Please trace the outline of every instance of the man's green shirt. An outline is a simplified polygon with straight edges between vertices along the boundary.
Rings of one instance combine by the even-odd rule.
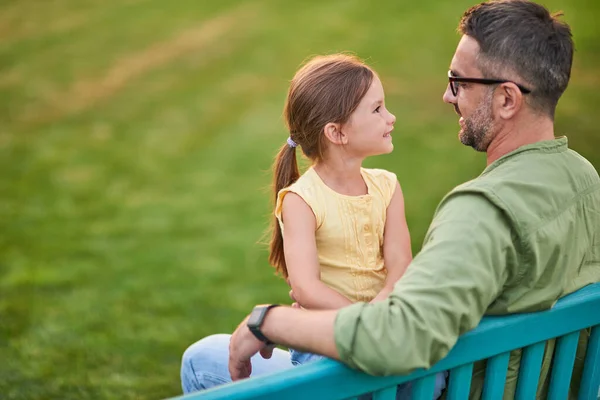
[[[567,139],[563,137],[521,147],[490,164],[479,177],[455,188],[440,203],[427,234],[423,246],[387,300],[372,305],[359,303],[340,310],[335,321],[335,340],[342,361],[373,375],[406,374],[417,368],[429,368],[448,353],[460,335],[476,327],[484,315],[498,315],[548,309],[561,297],[591,283],[600,282],[600,178],[591,163],[568,147]],[[509,368],[505,398],[514,398],[520,353],[513,352]],[[542,398],[546,390],[554,342],[550,341],[546,349],[538,395]],[[485,365],[476,365],[472,386],[472,398],[480,398]],[[573,381],[578,383],[581,371],[576,362]],[[586,332],[581,337],[580,350],[585,350]]]

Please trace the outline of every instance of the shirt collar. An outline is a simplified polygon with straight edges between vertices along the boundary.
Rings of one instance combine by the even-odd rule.
[[[501,157],[485,168],[482,175],[487,173],[494,169],[508,160],[526,152],[545,153],[559,153],[568,150],[568,140],[566,136],[562,136],[551,140],[542,141],[522,146],[511,152]]]

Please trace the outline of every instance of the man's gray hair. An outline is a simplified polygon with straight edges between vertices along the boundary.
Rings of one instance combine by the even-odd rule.
[[[563,13],[551,14],[544,6],[525,0],[494,0],[473,6],[465,12],[459,24],[458,31],[476,40],[479,45],[478,66],[486,78],[507,79],[514,80],[533,91],[525,97],[532,108],[553,117],[558,100],[567,87],[571,71],[574,48],[570,27],[558,19]]]

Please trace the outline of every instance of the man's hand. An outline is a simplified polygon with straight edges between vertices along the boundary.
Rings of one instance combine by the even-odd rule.
[[[263,342],[257,339],[250,331],[247,326],[248,316],[238,327],[232,335],[229,346],[229,362],[228,366],[231,377],[233,381],[248,378],[252,372],[251,357],[260,352],[261,356],[266,359],[272,358],[273,346],[268,346]]]

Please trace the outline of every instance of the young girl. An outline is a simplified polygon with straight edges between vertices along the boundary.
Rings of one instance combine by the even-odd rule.
[[[391,133],[397,118],[386,109],[382,84],[375,72],[355,57],[338,54],[313,58],[297,72],[291,83],[284,111],[285,122],[291,134],[280,150],[274,165],[275,214],[269,261],[290,283],[294,299],[303,307],[310,309],[336,309],[358,302],[375,302],[386,298],[412,259],[409,231],[405,220],[403,195],[395,174],[381,169],[366,169],[361,166],[366,157],[390,153],[393,149]],[[296,365],[317,360],[320,356],[291,350],[292,363]],[[300,176],[296,158],[297,146],[313,164]],[[444,386],[444,378],[442,374],[438,378],[438,396]]]
[[[384,170],[361,168],[365,157],[390,153],[393,149],[391,134],[396,118],[386,109],[382,84],[373,70],[354,57],[346,55],[331,55],[312,59],[297,72],[291,83],[284,112],[290,135],[278,154],[274,168],[275,214],[269,261],[290,282],[295,300],[303,307],[311,309],[336,309],[358,302],[374,302],[385,299],[412,259],[409,234],[405,218],[403,195],[395,174]],[[182,386],[185,393],[211,388],[231,381],[228,369],[230,335],[212,335],[193,344],[184,353],[181,372]],[[316,355],[291,350],[291,356],[276,348],[268,360],[256,355],[252,362],[252,376],[269,373],[321,358]],[[313,163],[301,177],[298,170],[296,156],[297,146]],[[410,399],[410,384],[398,386],[396,399]],[[444,374],[438,374],[436,384],[436,399],[445,385]]]

